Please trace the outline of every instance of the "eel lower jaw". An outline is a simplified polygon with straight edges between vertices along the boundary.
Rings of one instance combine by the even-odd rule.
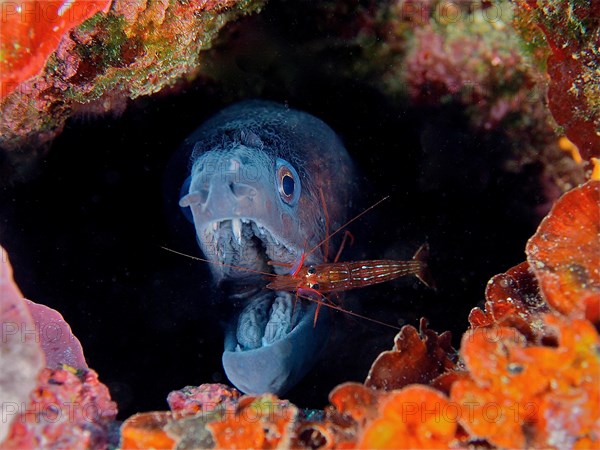
[[[329,309],[321,308],[316,325],[313,320],[317,305],[313,302],[306,305],[299,303],[294,307],[295,295],[285,292],[263,292],[261,295],[250,301],[240,314],[236,324],[230,323],[225,335],[225,350],[222,357],[223,366],[229,379],[237,388],[246,393],[259,394],[269,392],[281,396],[297,383],[312,368],[320,352],[326,344],[330,328]],[[268,308],[271,314],[264,314]]]
[[[262,289],[267,283],[263,281],[263,285],[257,289],[234,293],[229,297],[242,304],[238,314],[228,320],[225,333],[225,349],[222,359],[225,371],[229,379],[237,388],[246,393],[272,393],[281,395],[297,384],[314,364],[329,335],[330,326],[329,310],[321,308],[316,326],[314,320],[317,304],[296,301],[295,294],[288,292],[278,292]],[[257,286],[251,278],[269,273],[275,275],[289,272],[289,267],[296,262],[302,250],[287,242],[261,223],[249,218],[230,218],[208,223],[202,228],[200,243],[206,256],[218,263],[212,267],[217,281]],[[269,265],[270,261],[283,263],[288,265]]]

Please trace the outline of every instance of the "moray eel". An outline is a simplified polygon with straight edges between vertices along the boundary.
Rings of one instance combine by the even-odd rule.
[[[180,204],[194,224],[198,243],[206,258],[212,261],[211,270],[217,286],[227,286],[227,299],[237,306],[225,329],[225,348],[222,359],[225,371],[230,381],[243,392],[283,394],[297,383],[313,365],[328,339],[330,320],[328,308],[322,308],[315,328],[312,322],[317,304],[301,300],[295,307],[295,294],[265,290],[269,277],[255,272],[286,273],[291,269],[281,265],[269,265],[268,261],[292,264],[298,262],[302,252],[315,248],[326,236],[326,218],[319,191],[323,191],[331,231],[345,222],[351,200],[354,180],[352,163],[341,141],[327,125],[315,117],[273,102],[247,101],[226,108],[203,124],[183,143],[189,154],[189,175],[182,189]],[[322,245],[306,257],[305,265],[324,262]]]

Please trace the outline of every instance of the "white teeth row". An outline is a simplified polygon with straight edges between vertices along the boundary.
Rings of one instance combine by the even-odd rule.
[[[232,227],[232,231],[235,238],[238,244],[241,245],[242,241],[242,224],[250,224],[253,222],[249,219],[241,218],[231,218]],[[267,236],[271,239],[274,244],[278,246],[283,245],[288,252],[295,255],[295,251],[280,241],[262,226],[255,222],[252,224],[256,226],[255,231],[258,231],[258,236],[266,240]],[[217,221],[213,221],[211,225],[213,231],[216,232],[219,230],[219,226],[221,222]]]
[[[264,228],[257,224],[257,228],[260,236],[265,238],[266,234],[265,228]]]
[[[242,223],[241,219],[239,219],[233,218],[235,219],[231,219],[232,224],[232,228],[233,234],[239,246],[242,242],[242,237],[241,233],[242,229]]]

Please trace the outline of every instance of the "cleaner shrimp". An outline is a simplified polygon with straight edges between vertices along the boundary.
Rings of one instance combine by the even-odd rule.
[[[303,252],[295,264],[271,262],[267,264],[289,267],[291,272],[283,275],[259,271],[212,261],[180,252],[166,247],[160,247],[170,252],[208,263],[221,265],[239,270],[260,274],[271,280],[265,287],[271,290],[293,292],[297,297],[318,303],[313,323],[315,326],[321,305],[370,321],[398,330],[398,327],[346,310],[330,302],[325,294],[336,293],[390,281],[405,276],[414,275],[426,286],[434,288],[434,284],[430,275],[427,262],[429,247],[427,243],[420,246],[411,260],[406,261],[398,260],[370,260],[343,262],[338,261],[348,238],[354,241],[352,236],[347,230],[333,262],[306,266],[303,265],[306,257],[322,245],[325,245],[325,260],[328,256],[328,242],[334,235],[343,230],[350,224],[390,197],[386,196],[341,226],[331,234],[326,233],[327,237],[308,252]],[[329,221],[325,202],[321,191],[321,198],[325,214],[326,228],[328,232]]]

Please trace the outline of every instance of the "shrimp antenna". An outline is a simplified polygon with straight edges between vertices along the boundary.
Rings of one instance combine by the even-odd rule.
[[[347,310],[335,305],[303,295],[298,295],[298,297],[307,300],[323,305],[327,307],[346,314],[381,325],[396,330],[401,330],[401,328],[366,316],[361,315],[357,313]]]
[[[277,275],[269,273],[256,270],[233,265],[210,260],[195,256],[194,256],[181,252],[163,246],[159,246],[159,247],[172,253],[187,257],[191,259],[217,265],[224,267],[232,268],[236,270],[243,271],[251,273],[264,275],[272,277]]]
[[[367,208],[357,215],[339,227],[332,233],[320,242],[308,252],[306,253],[306,257],[311,254],[324,243],[329,241],[332,237],[345,228],[350,224],[361,217],[368,212],[373,209],[386,200],[390,197],[389,195],[384,197],[372,205]]]

